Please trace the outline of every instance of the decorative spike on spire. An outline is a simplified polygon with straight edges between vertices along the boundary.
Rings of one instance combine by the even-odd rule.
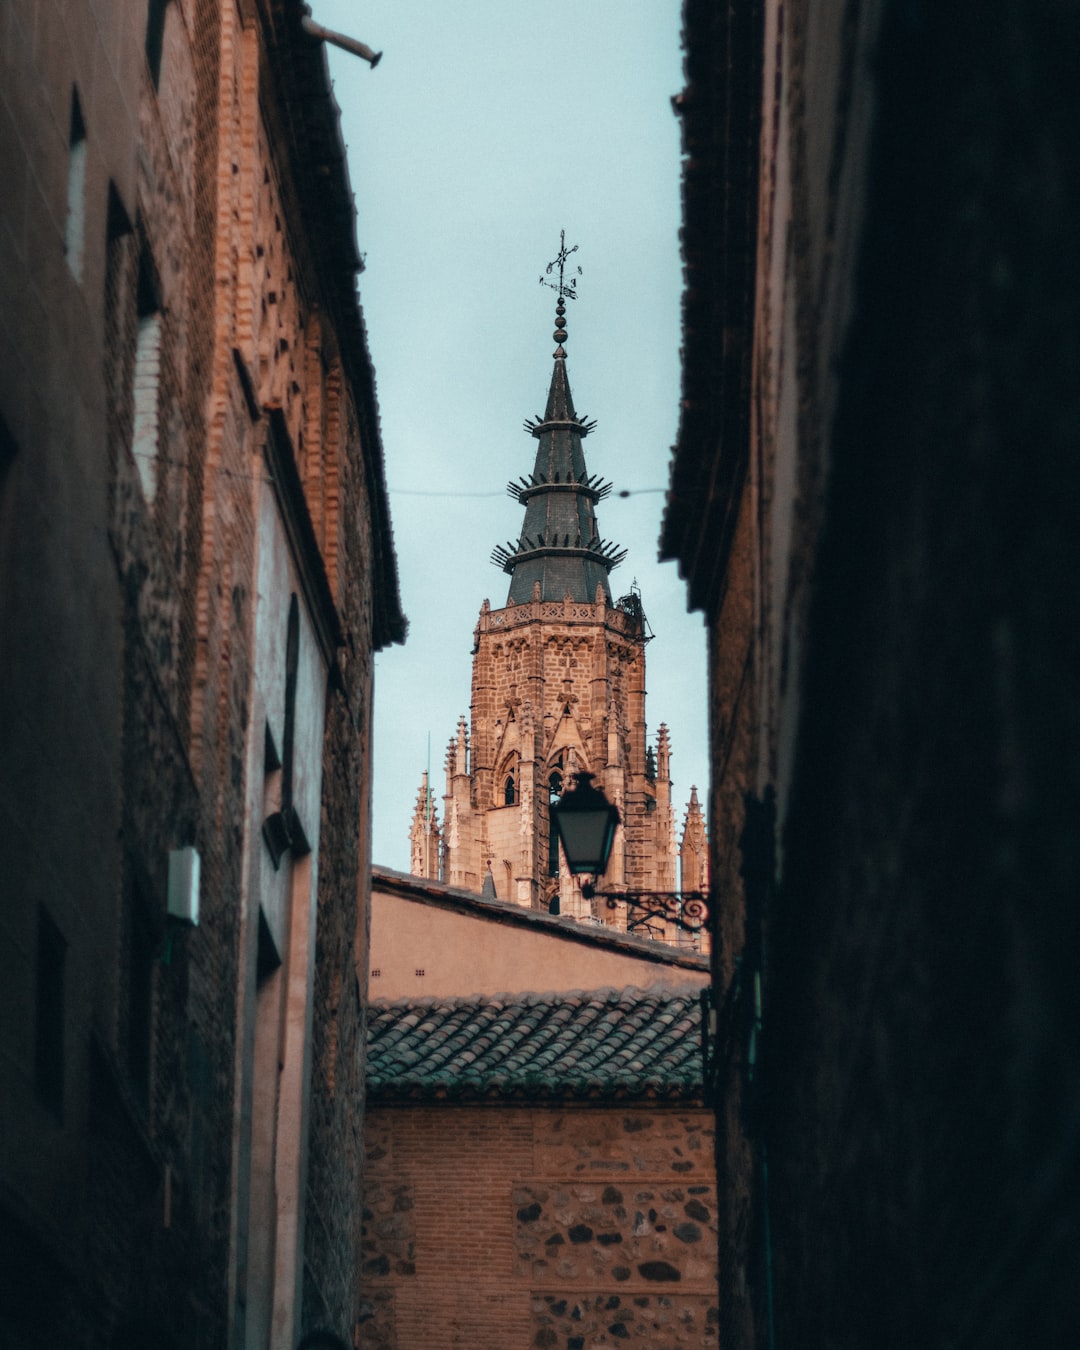
[[[547,265],[545,275],[540,276],[540,284],[556,290],[558,297],[556,309],[555,331],[552,338],[559,344],[554,355],[556,359],[565,359],[565,353],[561,345],[568,339],[565,325],[566,299],[575,299],[577,278],[583,272],[579,265],[576,270],[577,274],[567,282],[565,278],[566,263],[571,255],[579,249],[577,244],[567,249],[565,242],[565,230],[560,230],[560,249],[555,259]],[[558,270],[558,282],[544,279],[551,276],[556,266]]]
[[[666,723],[661,723],[658,730],[657,745],[657,776],[660,781],[670,781],[670,767],[671,749],[669,731]]]

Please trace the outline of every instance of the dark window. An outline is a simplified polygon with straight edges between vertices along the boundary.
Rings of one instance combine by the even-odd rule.
[[[133,367],[137,321],[135,297],[137,254],[132,227],[114,185],[109,182],[104,299],[105,323],[104,368],[110,465],[114,472],[124,446],[130,443],[133,409]]]
[[[38,915],[35,1027],[35,1089],[39,1100],[58,1120],[62,1119],[64,1067],[64,976],[66,944],[59,930],[48,913],[39,906]]]
[[[298,857],[310,852],[310,846],[293,802],[296,704],[299,660],[300,622],[298,599],[294,593],[291,598],[287,622],[286,641],[285,700],[282,750],[279,762],[268,726],[266,760],[268,779],[267,807],[272,805],[272,796],[276,801],[276,810],[270,810],[264,819],[263,836],[271,853],[275,869],[279,866],[281,857],[287,851]]]
[[[516,784],[512,773],[506,777],[504,788],[504,804],[508,806],[514,805],[516,801]]]
[[[300,625],[297,595],[292,594],[287,621],[285,707],[282,760],[282,808],[288,816],[292,813],[296,698],[298,671]]]
[[[558,837],[554,814],[554,808],[562,794],[564,781],[562,772],[563,758],[561,752],[549,777],[549,808],[548,873],[549,877],[558,877],[560,870]]]
[[[159,87],[165,23],[169,0],[149,0],[148,6],[145,45],[146,58],[155,90]]]
[[[77,280],[81,281],[83,277],[85,254],[86,183],[87,151],[86,130],[77,92],[73,91],[70,121],[67,208],[65,231],[65,253],[69,267]]]
[[[157,492],[158,456],[160,448],[159,407],[161,375],[163,325],[157,278],[149,249],[144,245],[140,252],[137,281],[137,310],[131,399],[133,414],[132,451],[146,502],[153,503]]]

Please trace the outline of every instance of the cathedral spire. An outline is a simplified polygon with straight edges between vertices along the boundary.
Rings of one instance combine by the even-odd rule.
[[[440,856],[441,834],[433,796],[429,786],[429,774],[424,771],[415,807],[410,835],[410,870],[413,875],[437,879],[440,874]]]
[[[708,846],[704,815],[698,798],[696,786],[692,786],[690,799],[687,808],[680,847],[681,885],[684,891],[708,890]]]
[[[576,277],[565,279],[566,262],[578,246],[567,249],[562,231],[559,255],[546,267],[549,277],[558,268],[558,282],[539,279],[557,292],[554,364],[545,413],[525,422],[525,428],[538,442],[532,475],[507,484],[507,492],[526,508],[519,541],[496,547],[491,560],[511,575],[508,603],[523,603],[533,598],[535,584],[539,584],[542,599],[560,601],[567,596],[576,602],[591,603],[599,585],[608,604],[612,603],[607,574],[625,558],[625,551],[599,537],[594,506],[609,494],[612,486],[587,471],[581,442],[596,425],[575,412],[566,369],[566,300],[576,298]]]

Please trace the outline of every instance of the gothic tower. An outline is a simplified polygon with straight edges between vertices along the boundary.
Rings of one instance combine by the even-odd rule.
[[[651,636],[636,586],[614,601],[609,576],[626,552],[600,537],[595,509],[612,487],[587,471],[582,444],[596,424],[576,414],[567,373],[565,315],[575,282],[564,280],[565,245],[553,265],[559,268],[554,364],[545,412],[524,424],[537,446],[532,472],[507,485],[509,494],[525,508],[520,538],[494,549],[492,559],[510,578],[505,606],[494,610],[485,599],[474,634],[471,727],[462,719],[448,749],[439,872],[430,869],[440,832],[425,791],[413,821],[413,866],[448,883],[531,907],[626,928],[626,914],[583,899],[579,882],[566,874],[551,825],[550,809],[575,771],[588,770],[618,808],[622,818],[604,885],[608,888],[675,889],[678,858],[670,776],[670,749],[666,727],[661,725],[655,748],[646,745],[645,650]]]

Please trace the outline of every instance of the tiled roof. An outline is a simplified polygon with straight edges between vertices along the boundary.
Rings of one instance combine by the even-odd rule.
[[[702,1089],[699,988],[685,986],[677,988],[603,990],[372,1002],[368,1012],[367,1088],[369,1100],[585,1099],[646,1097],[667,1099],[698,1098]]]

